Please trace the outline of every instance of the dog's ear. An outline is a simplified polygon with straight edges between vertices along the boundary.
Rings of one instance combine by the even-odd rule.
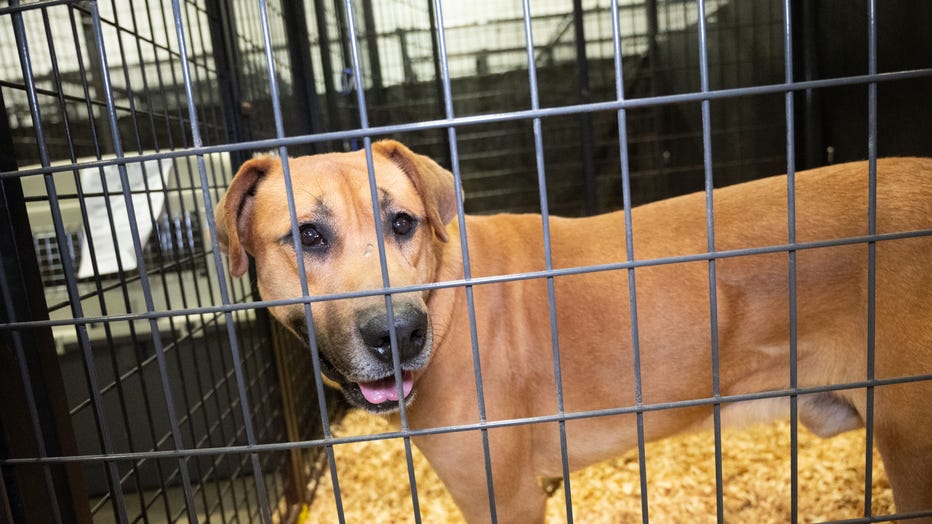
[[[445,226],[456,216],[457,210],[455,183],[452,173],[442,167],[429,157],[415,153],[399,142],[392,140],[381,140],[372,145],[373,152],[381,155],[390,160],[404,172],[411,180],[424,201],[428,218],[438,238],[445,242],[449,240]]]
[[[248,259],[245,246],[248,241],[248,230],[247,225],[251,217],[256,186],[268,172],[281,163],[278,158],[271,156],[262,156],[250,160],[244,163],[234,177],[225,194],[218,203],[214,212],[217,236],[221,251],[228,256],[231,275],[241,277],[248,270]]]

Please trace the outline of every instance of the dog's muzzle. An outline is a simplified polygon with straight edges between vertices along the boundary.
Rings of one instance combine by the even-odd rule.
[[[396,378],[392,342],[391,324],[385,306],[371,306],[358,311],[348,333],[342,337],[325,337],[317,341],[325,347],[320,347],[320,369],[325,376],[339,385],[345,397],[351,404],[373,412],[384,413],[397,409],[399,399],[404,398],[406,403],[413,399],[414,381],[414,371],[425,366],[429,358],[431,343],[431,330],[428,316],[424,308],[412,303],[395,302],[392,317],[401,377],[400,392]],[[297,336],[307,343],[307,330],[304,317],[294,319],[291,325]],[[356,355],[352,359],[346,355]]]
[[[406,399],[413,388],[413,375],[412,368],[419,368],[423,363],[420,358],[424,349],[429,328],[427,315],[422,309],[404,303],[393,311],[395,335],[399,361],[402,371],[402,393]],[[356,323],[360,337],[368,353],[377,361],[386,365],[389,369],[394,370],[394,358],[392,352],[390,321],[386,309],[379,307],[373,307],[362,311],[358,314]],[[394,372],[387,376],[373,381],[361,381],[357,383],[361,394],[369,404],[378,405],[388,402],[397,402],[399,398]]]

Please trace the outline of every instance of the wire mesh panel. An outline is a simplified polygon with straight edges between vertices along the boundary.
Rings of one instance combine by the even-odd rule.
[[[626,427],[637,453],[628,464],[636,474],[623,491],[636,494],[632,522],[656,520],[658,485],[649,479],[649,440],[670,432],[651,424],[665,413],[708,414],[710,521],[741,520],[752,502],[729,491],[727,407],[747,401],[783,402],[792,416],[787,439],[789,488],[778,521],[812,520],[798,506],[807,485],[799,463],[800,404],[854,390],[863,395],[866,444],[857,460],[864,476],[844,517],[866,522],[931,517],[932,507],[901,515],[874,502],[874,402],[888,391],[928,388],[932,369],[877,375],[875,363],[876,315],[878,267],[885,271],[884,244],[927,246],[932,230],[878,230],[876,195],[877,156],[932,155],[926,124],[932,117],[932,41],[926,37],[932,3],[682,0],[454,2],[362,1],[12,1],[0,9],[0,247],[0,519],[16,522],[291,522],[302,518],[301,503],[315,502],[309,514],[343,523],[349,515],[415,521],[439,519],[416,445],[441,457],[472,445],[482,505],[459,509],[481,521],[508,521],[518,482],[492,453],[503,436],[541,428],[553,459],[538,480],[559,501],[555,518],[580,522],[590,516],[570,475],[586,420]],[[513,257],[512,245],[471,244],[465,225],[446,228],[461,264],[435,281],[400,282],[386,255],[397,224],[365,223],[368,289],[338,288],[340,272],[325,273],[336,286],[321,292],[313,256],[298,256],[308,224],[306,173],[284,162],[274,215],[289,219],[274,248],[292,251],[280,270],[295,277],[286,299],[258,296],[258,269],[233,268],[220,251],[225,224],[215,223],[214,209],[238,169],[256,152],[267,152],[260,163],[329,150],[356,151],[367,189],[358,213],[377,217],[393,204],[377,181],[388,157],[374,139],[392,135],[451,170],[456,186],[444,219],[466,225],[468,213],[533,212],[519,238],[541,240],[526,268],[494,272],[472,262]],[[393,429],[346,435],[329,427],[337,399],[325,393],[323,375],[336,382],[333,362],[322,352],[321,311],[369,298],[386,311],[387,330],[377,345],[391,361],[397,396],[403,398],[410,370],[401,368],[397,296],[456,293],[462,310],[454,327],[467,354],[449,383],[473,403],[447,425],[428,424],[417,403],[398,402]],[[810,253],[847,253],[864,248],[863,317],[865,371],[853,382],[800,383],[797,334],[817,321],[796,310],[808,289],[796,281]],[[642,378],[642,356],[664,349],[638,332],[647,317],[685,322],[637,293],[658,273],[672,283],[700,277],[703,369],[694,373],[706,393],[684,397]],[[789,373],[764,391],[735,393],[732,377],[747,365],[726,354],[735,321],[767,323],[753,307],[730,299],[727,279],[746,260],[767,261],[774,281],[786,282],[778,323],[787,333]],[[868,159],[866,230],[836,239],[796,238],[795,171],[862,158]],[[618,344],[631,400],[578,409],[579,366],[571,362],[564,308],[582,308],[601,320],[609,313],[591,307],[601,299],[620,307],[611,321],[628,327]],[[779,240],[722,243],[713,189],[788,171],[787,199],[771,210],[787,218]],[[695,191],[700,226],[688,250],[641,253],[633,206]],[[524,349],[515,332],[529,333],[542,366],[535,395],[548,395],[546,412],[506,410],[489,350],[505,339]],[[588,215],[618,209],[612,260],[566,263],[566,243],[554,246],[554,215]],[[398,476],[358,485],[370,471],[348,473],[339,449],[379,440],[397,443]],[[604,282],[587,304],[566,303],[567,290],[590,279]],[[511,307],[534,307],[533,330],[506,325]],[[767,218],[761,209],[746,209],[748,235]],[[295,311],[284,328],[271,319],[266,308]],[[496,302],[495,289],[520,289],[515,304]],[[447,485],[461,501],[463,487]],[[329,490],[314,501],[317,484]],[[398,498],[382,491],[401,486]]]
[[[198,152],[197,148],[265,137],[270,93],[263,38],[257,22],[261,7],[252,2],[144,2],[13,2],[0,10],[4,128],[4,208],[17,218],[15,234],[31,236],[32,253],[15,237],[4,242],[4,382],[12,388],[4,398],[3,482],[15,521],[210,521],[267,522],[272,517],[284,519],[303,495],[304,476],[317,454],[286,450],[254,455],[246,446],[308,438],[319,432],[315,392],[285,396],[309,369],[309,356],[291,355],[284,370],[276,352],[290,341],[274,344],[271,328],[261,311],[228,307],[256,297],[248,279],[228,283],[211,242],[209,209],[245,154],[243,150]],[[262,6],[277,26],[272,50],[281,71],[289,70],[282,11],[276,4]],[[71,456],[71,462],[33,466],[34,461]],[[16,433],[15,427],[33,420],[30,432]],[[20,413],[12,405],[24,401],[31,411]],[[288,424],[299,412],[302,426]],[[176,453],[208,449],[214,453]]]

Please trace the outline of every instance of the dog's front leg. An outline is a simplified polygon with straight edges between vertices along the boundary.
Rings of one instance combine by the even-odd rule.
[[[418,437],[415,442],[445,485],[468,523],[472,524],[492,522],[493,511],[497,522],[501,524],[516,523],[544,523],[546,496],[537,481],[533,467],[531,439],[531,427],[526,426],[492,429],[488,433],[491,462],[491,483],[494,493],[494,510],[489,501],[489,484],[482,435],[479,431],[473,431]]]

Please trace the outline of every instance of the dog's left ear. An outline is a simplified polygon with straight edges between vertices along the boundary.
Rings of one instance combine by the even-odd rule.
[[[445,226],[456,216],[457,208],[455,184],[453,175],[429,157],[415,153],[399,142],[392,140],[382,140],[372,144],[373,153],[379,154],[390,160],[403,171],[411,180],[424,201],[428,218],[438,238],[445,242],[449,240]]]

